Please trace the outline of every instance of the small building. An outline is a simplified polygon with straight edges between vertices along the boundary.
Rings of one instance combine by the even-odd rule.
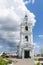
[[[21,58],[32,58],[34,55],[34,50],[33,47],[34,49],[33,38],[33,31],[32,33],[33,26],[31,22],[31,21],[28,20],[28,16],[26,14],[24,18],[24,19],[20,26],[20,42],[18,48],[18,56]]]

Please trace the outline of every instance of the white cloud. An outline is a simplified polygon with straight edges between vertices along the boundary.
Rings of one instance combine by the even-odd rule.
[[[30,4],[30,3],[34,4],[35,2],[35,0],[25,0],[25,4]]]
[[[32,4],[36,3],[35,2],[35,0],[32,0]]]
[[[29,21],[33,22],[32,23],[34,27],[36,21],[35,20],[35,15],[28,10],[25,5],[23,1],[24,0],[0,0],[0,35],[4,38],[10,41],[14,42],[18,42],[20,39],[20,33],[19,35],[20,28],[19,30],[20,26],[19,27],[20,23],[24,20],[22,20],[24,17],[26,12],[28,14],[29,20]]]
[[[8,15],[9,11],[8,10],[3,8],[4,9],[0,8],[0,19],[2,17],[6,17]]]
[[[40,35],[37,37],[42,38],[43,38],[43,35]]]
[[[32,22],[34,22],[35,15],[28,10],[27,10],[26,6],[25,6],[23,1],[21,0],[15,0],[17,1],[13,0],[7,0],[9,1],[5,0],[3,2],[3,0],[0,2],[3,3],[3,7],[1,3],[0,6],[1,7],[0,10],[1,8],[2,9],[0,13],[0,15],[1,13],[3,17],[4,13],[6,17],[7,16],[16,20],[17,21],[21,19],[22,18],[24,17],[21,17],[25,15],[25,12],[27,12],[28,16],[30,16],[31,19],[31,15],[33,20]],[[4,5],[5,5],[5,6],[4,7]],[[8,6],[8,7],[7,8],[7,6]],[[3,10],[5,11],[2,11]],[[34,16],[33,17],[33,15],[34,15]]]
[[[21,40],[20,39],[20,32],[18,31],[11,31],[13,32],[9,31],[0,31],[1,36],[5,39],[6,39],[11,42],[11,41],[14,42]]]
[[[0,48],[3,48],[2,44],[1,46],[0,44]]]

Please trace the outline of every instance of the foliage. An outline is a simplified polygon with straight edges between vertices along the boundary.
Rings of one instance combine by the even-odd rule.
[[[0,56],[0,65],[5,65],[13,63],[12,62],[12,61],[4,58]]]
[[[43,65],[43,63],[40,64]]]
[[[40,65],[39,61],[36,65]]]
[[[43,65],[43,63],[38,62],[36,65]]]

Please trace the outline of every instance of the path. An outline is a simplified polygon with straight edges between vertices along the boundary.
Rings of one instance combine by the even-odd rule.
[[[11,60],[13,61],[13,65],[35,65],[34,60],[32,59],[16,59],[12,58]]]

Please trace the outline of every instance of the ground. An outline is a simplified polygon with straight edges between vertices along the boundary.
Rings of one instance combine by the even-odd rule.
[[[35,65],[34,60],[32,59],[22,59],[10,58],[13,62],[12,65]]]

